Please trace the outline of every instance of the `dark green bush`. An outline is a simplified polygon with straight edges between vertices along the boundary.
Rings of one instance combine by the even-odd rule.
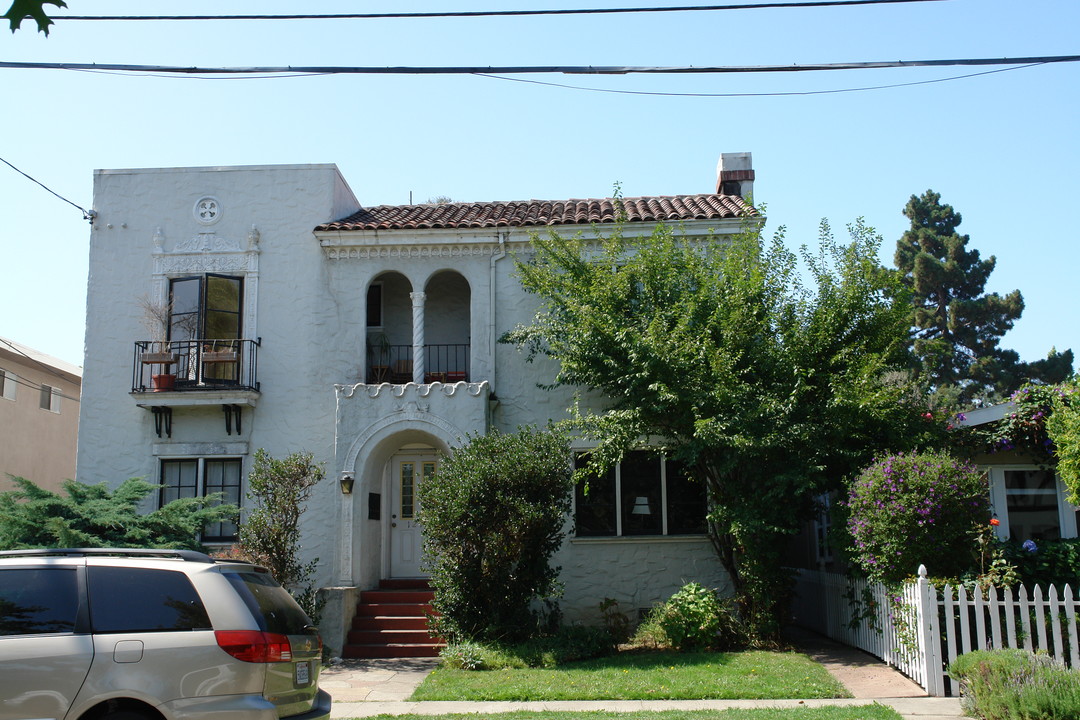
[[[1065,669],[1047,655],[1037,655],[1025,650],[1006,649],[1002,650],[977,651],[961,655],[949,667],[949,674],[960,682],[963,693],[961,701],[966,713],[987,720],[1074,720],[1080,716],[1080,671]]]
[[[1047,541],[1029,541],[1025,543],[1014,541],[1008,541],[1003,544],[1005,558],[1015,567],[1021,582],[1028,586],[1037,584],[1045,586],[1052,584],[1059,586],[1070,583],[1075,589],[1080,573],[1080,539],[1070,539]]]
[[[435,475],[419,485],[419,520],[424,529],[426,565],[435,594],[432,605],[438,614],[434,621],[438,633],[450,640],[521,641],[541,631],[542,615],[534,609],[536,601],[556,595],[558,570],[548,562],[563,540],[563,527],[570,505],[572,486],[568,442],[557,434],[525,429],[513,434],[494,433],[475,437],[444,460]]]
[[[709,648],[727,650],[746,647],[749,642],[743,624],[739,621],[734,600],[721,600],[716,592],[694,582],[685,585],[666,602],[656,607],[635,634],[635,643],[656,647],[669,647],[681,651],[691,651]]]

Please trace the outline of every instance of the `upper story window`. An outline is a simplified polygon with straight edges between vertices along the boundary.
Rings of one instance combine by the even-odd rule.
[[[227,340],[242,338],[242,313],[243,277],[207,274],[199,276],[176,278],[170,279],[170,341],[183,341],[195,339]]]
[[[0,397],[12,401],[16,400],[17,377],[14,373],[0,368]]]
[[[366,326],[370,328],[379,328],[383,327],[383,309],[382,294],[383,286],[381,282],[375,282],[370,285],[367,292],[366,315]]]
[[[705,534],[706,528],[707,501],[704,483],[689,479],[682,464],[652,452],[638,451],[627,453],[622,462],[603,476],[589,478],[588,493],[580,482],[575,489],[575,508],[576,536],[583,537]]]
[[[40,408],[55,413],[60,413],[60,389],[44,384],[40,386],[40,397],[39,404]]]

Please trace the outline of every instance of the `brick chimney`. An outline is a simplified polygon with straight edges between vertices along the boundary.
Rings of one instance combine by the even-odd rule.
[[[752,195],[755,175],[752,165],[752,154],[748,152],[741,152],[737,153],[722,153],[717,166],[717,175],[716,194],[737,195],[745,198]]]

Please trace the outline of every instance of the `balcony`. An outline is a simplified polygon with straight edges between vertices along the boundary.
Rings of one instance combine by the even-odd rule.
[[[414,357],[412,345],[384,345],[368,346],[367,355],[367,384],[379,384],[383,383],[404,384],[414,381]],[[469,381],[470,344],[424,345],[424,383],[436,382],[452,383]]]
[[[261,340],[232,339],[194,339],[182,341],[139,341],[135,343],[132,371],[132,395],[166,394],[174,401],[177,395],[205,394],[215,396],[210,402],[174,402],[170,404],[211,404],[223,402],[238,402],[237,398],[246,398],[259,392],[259,383],[257,379],[257,355]],[[160,401],[151,404],[168,404]]]

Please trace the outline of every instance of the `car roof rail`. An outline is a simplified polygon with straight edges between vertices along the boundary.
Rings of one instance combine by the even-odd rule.
[[[183,549],[107,548],[39,548],[37,549],[27,549],[0,551],[0,557],[21,556],[26,557],[65,556],[111,556],[176,558],[191,562],[214,563],[214,559],[205,553]]]

